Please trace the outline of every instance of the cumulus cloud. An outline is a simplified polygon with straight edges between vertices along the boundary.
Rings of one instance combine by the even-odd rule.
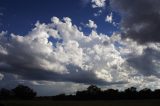
[[[0,68],[1,72],[7,72],[16,74],[20,75],[23,79],[40,80],[68,81],[80,83],[101,84],[107,84],[112,83],[123,82],[123,75],[119,74],[122,71],[117,71],[117,75],[118,75],[120,79],[114,79],[112,75],[115,75],[115,73],[113,74],[112,70],[114,71],[122,66],[123,60],[117,50],[113,43],[112,38],[102,34],[98,34],[94,31],[88,36],[84,35],[84,33],[78,30],[77,26],[73,25],[70,18],[66,17],[62,20],[58,19],[57,17],[53,17],[50,24],[44,24],[36,23],[36,27],[32,31],[28,33],[28,35],[23,36],[11,34],[9,38],[7,38],[7,33],[3,32],[0,35],[0,45],[1,49],[0,56],[1,54],[0,61],[4,64]],[[53,42],[48,39],[57,39],[57,42]],[[90,21],[94,26],[96,26]]]
[[[92,29],[97,29],[97,26],[94,21],[90,20],[89,19],[89,23],[86,24],[86,26]]]
[[[138,86],[152,86],[145,83],[149,83],[152,78],[152,82],[156,83],[159,78],[160,54],[159,56],[160,44],[158,43],[147,43],[146,45],[142,45],[136,42],[131,39],[122,39],[120,34],[115,33],[110,37],[104,34],[98,34],[94,29],[88,36],[79,30],[77,26],[73,24],[71,19],[67,17],[60,19],[56,17],[51,18],[51,23],[47,24],[37,22],[32,30],[26,35],[21,35],[9,34],[6,32],[0,32],[0,72],[4,75],[2,79],[6,79],[6,73],[13,74],[16,79],[21,81],[25,80],[36,81],[45,81],[62,82],[78,84],[91,84],[116,86],[115,88],[121,86],[121,88],[128,87],[133,85]],[[35,82],[32,84],[35,85],[39,83]],[[77,87],[73,89],[79,89]],[[159,86],[157,85],[155,88]]]
[[[155,42],[159,42],[160,40],[160,33],[159,29],[160,25],[160,9],[159,4],[160,6],[160,1],[158,0],[121,0],[111,0],[111,3],[112,7],[120,13],[122,17],[121,25],[121,29],[125,37],[128,37],[133,39],[139,42],[140,43]]]
[[[91,3],[92,3],[92,7],[95,8],[100,8],[105,7],[105,1],[107,0],[92,0]]]

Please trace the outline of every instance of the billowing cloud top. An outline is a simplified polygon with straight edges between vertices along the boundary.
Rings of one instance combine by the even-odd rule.
[[[147,87],[153,89],[160,88],[160,83],[156,83],[160,81],[160,53],[159,30],[158,32],[159,24],[159,0],[150,1],[152,0],[111,0],[111,5],[115,10],[119,11],[122,17],[121,28],[122,33],[114,33],[110,36],[97,32],[98,28],[94,21],[90,20],[85,26],[91,28],[91,32],[86,35],[78,26],[74,25],[69,17],[65,17],[62,19],[55,17],[51,18],[51,22],[47,24],[37,22],[32,30],[25,35],[18,35],[2,31],[0,35],[0,87],[17,83],[23,83],[31,85],[36,85],[35,87],[41,86],[38,90],[41,88],[48,89],[57,86],[61,88],[64,92],[68,92],[82,88],[89,84],[94,84],[102,86],[121,89],[125,89],[127,87],[134,86],[140,88]],[[106,0],[87,0],[87,4],[89,1],[92,3],[92,7],[100,9],[99,14],[102,13],[102,8],[105,7]],[[113,19],[114,16],[111,11],[104,21],[114,24]]]
[[[130,39],[125,40],[121,39],[121,35],[115,33],[110,38],[106,35],[102,34],[97,34],[97,31],[92,31],[90,35],[86,35],[82,32],[78,30],[77,26],[72,24],[72,20],[70,18],[66,17],[61,20],[57,17],[53,17],[50,24],[41,24],[37,21],[35,28],[25,36],[10,34],[12,35],[8,35],[7,32],[2,32],[0,35],[0,71],[3,73],[11,73],[17,75],[17,78],[28,80],[45,81],[55,81],[70,82],[87,84],[110,85],[117,85],[122,84],[124,89],[125,85],[126,86],[132,85],[144,87],[147,83],[149,87],[150,80],[156,83],[159,79],[159,70],[160,48],[159,43],[149,43],[146,45],[140,45],[134,41]],[[1,80],[4,76],[0,73]],[[159,87],[158,83],[154,88]]]
[[[52,24],[44,24],[36,23],[36,27],[27,35],[23,36],[11,34],[11,38],[7,38],[5,32],[2,32],[0,37],[1,43],[1,70],[5,72],[17,73],[21,76],[28,79],[52,80],[59,81],[70,81],[82,83],[97,83],[101,84],[114,83],[122,81],[123,83],[123,72],[120,68],[124,61],[117,50],[114,44],[116,37],[114,39],[114,36],[110,38],[107,36],[102,34],[98,35],[94,30],[89,36],[84,35],[84,33],[78,30],[77,26],[73,25],[70,18],[66,17],[61,20],[56,17],[52,17]],[[114,71],[118,69],[120,70],[116,72],[120,79],[114,79],[112,75],[115,75],[115,73],[113,74],[112,70]]]

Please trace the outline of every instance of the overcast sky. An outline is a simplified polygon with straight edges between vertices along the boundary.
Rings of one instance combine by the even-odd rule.
[[[134,86],[140,89],[146,88],[155,89],[159,89],[160,87],[159,80],[160,82],[160,34],[159,30],[160,24],[160,0],[80,0],[0,0],[0,88],[4,87],[9,89],[14,87],[18,84],[23,84],[31,87],[38,92],[38,95],[53,95],[61,93],[73,93],[78,90],[82,90],[92,84],[96,85],[104,89],[110,88],[122,90],[128,87]]]

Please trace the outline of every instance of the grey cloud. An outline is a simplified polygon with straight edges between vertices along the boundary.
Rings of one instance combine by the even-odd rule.
[[[35,81],[31,80],[26,80],[18,78],[17,75],[10,73],[3,73],[5,77],[1,80],[0,81],[0,88],[4,88],[11,89],[15,88],[18,84],[21,84],[26,85],[33,89],[37,92],[37,95],[42,96],[51,96],[63,93],[70,93],[68,94],[75,93],[78,89],[81,90],[79,89],[84,89],[89,85],[83,84],[79,84],[71,82],[62,82],[46,81],[42,81],[36,80],[38,81],[34,80]]]
[[[160,1],[158,0],[111,0],[111,4],[112,6],[115,10],[119,11],[122,17],[121,26],[122,32],[126,38],[127,37],[134,39],[140,43],[153,42],[159,42],[160,40],[160,30],[159,32],[160,24]]]
[[[160,70],[159,66],[160,58],[160,52],[151,48],[147,48],[143,51],[145,52],[141,55],[129,58],[127,61],[129,64],[131,66],[137,70],[138,70],[139,73],[144,75],[145,76],[152,76],[152,75],[157,77],[160,78],[160,73],[159,68]]]
[[[70,69],[70,72],[66,74],[60,74],[55,72],[51,72],[46,70],[38,69],[34,69],[16,65],[8,67],[7,65],[3,67],[3,66],[0,67],[0,71],[4,73],[9,73],[15,75],[17,75],[19,79],[30,80],[34,80],[41,81],[45,80],[48,81],[65,82],[72,82],[77,83],[90,84],[105,85],[120,84],[124,84],[128,82],[119,81],[121,82],[107,82],[101,79],[97,78],[95,73],[93,73],[93,71],[84,70],[77,66],[71,64],[67,66],[66,66],[69,71]]]

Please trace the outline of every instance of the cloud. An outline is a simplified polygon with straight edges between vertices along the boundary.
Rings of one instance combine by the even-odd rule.
[[[105,21],[109,23],[112,23],[113,21],[113,17],[112,13],[109,15],[107,15]]]
[[[73,94],[78,90],[83,90],[87,88],[88,86],[89,85],[80,84],[69,82],[55,82],[51,81],[53,82],[49,82],[43,81],[45,82],[35,82],[39,84],[37,85],[33,85],[32,87],[37,90],[38,95],[45,96],[46,96],[47,93],[50,97],[51,96],[61,94],[63,93],[68,94]]]
[[[128,37],[133,39],[139,42],[140,43],[155,42],[159,42],[160,40],[160,34],[159,30],[160,24],[160,9],[159,4],[160,6],[160,1],[158,0],[121,0],[111,0],[111,3],[112,7],[120,13],[122,17],[121,25],[121,29],[125,37]]]
[[[146,76],[154,75],[155,76],[159,78],[160,76],[160,70],[159,72],[160,66],[159,68],[160,62],[160,54],[159,56],[160,52],[160,51],[159,47],[158,50],[153,49],[155,48],[148,47],[146,48],[145,48],[142,55],[134,56],[130,58],[127,60],[130,65],[136,69],[140,71],[139,72]]]
[[[92,29],[97,29],[97,25],[93,22],[95,21],[89,20],[89,23],[85,25],[88,27]]]
[[[84,33],[78,30],[77,26],[72,24],[72,20],[70,18],[66,17],[61,20],[57,17],[53,17],[50,24],[40,24],[38,21],[35,28],[25,36],[13,34],[9,35],[5,32],[2,32],[0,38],[0,44],[1,50],[0,55],[0,62],[3,63],[0,69],[1,72],[11,73],[19,75],[22,79],[37,80],[63,81],[75,82],[75,83],[98,84],[103,85],[121,83],[127,81],[123,77],[123,75],[120,68],[124,61],[117,50],[114,44],[113,38],[102,34],[98,34],[94,31],[88,36],[84,35]],[[95,23],[94,25],[91,20],[89,24],[95,27]],[[58,39],[55,41],[51,40]],[[119,70],[117,72],[114,70]],[[10,36],[9,39],[7,36]],[[117,77],[115,78],[115,74]]]
[[[146,77],[150,76],[154,76],[158,78],[160,77],[159,71],[160,67],[159,68],[160,62],[160,43],[148,43],[145,45],[141,45],[135,41],[131,40],[132,39],[128,39],[120,43],[123,45],[125,45],[125,47],[121,48],[120,47],[120,51],[123,55],[122,56],[126,58],[126,60],[127,64],[133,68],[133,69],[137,71],[136,75],[134,76],[140,76],[138,75],[142,76],[141,75],[146,78]]]
[[[91,0],[92,8],[98,8],[99,10],[95,13],[94,14],[95,17],[100,16],[102,14],[104,7],[105,9],[106,4],[106,0]]]
[[[64,93],[68,94],[72,94],[76,92],[78,90],[82,90],[87,88],[88,86],[88,85],[76,83],[70,82],[61,82],[47,81],[25,80],[18,77],[17,75],[9,73],[3,73],[5,77],[1,80],[0,81],[0,88],[4,88],[11,89],[15,88],[18,84],[21,84],[26,85],[35,90],[39,96],[51,96],[60,94]]]
[[[0,76],[1,82],[8,82],[8,86],[10,79],[5,77],[11,73],[13,84],[15,84],[23,82],[28,85],[27,81],[34,82],[30,85],[34,85],[37,90],[36,85],[44,81],[49,82],[55,82],[57,83],[62,82],[67,84],[70,83],[84,85],[96,84],[96,85],[113,87],[123,89],[130,86],[141,86],[141,88],[152,85],[159,80],[160,57],[159,53],[160,49],[160,44],[152,42],[145,45],[140,44],[133,40],[129,38],[125,39],[121,39],[121,34],[115,33],[110,37],[104,34],[98,34],[94,29],[88,36],[79,30],[77,26],[73,24],[71,19],[67,17],[60,19],[56,17],[51,18],[51,23],[47,24],[37,22],[32,30],[26,35],[21,35],[9,34],[4,31],[0,33]],[[156,89],[160,86],[154,84]],[[2,83],[0,85],[6,85]],[[78,89],[79,87],[73,88]]]
[[[92,3],[92,7],[95,8],[100,8],[105,7],[105,1],[107,0],[92,0],[91,3]]]
[[[2,80],[4,76],[4,75],[0,73],[0,80]]]

